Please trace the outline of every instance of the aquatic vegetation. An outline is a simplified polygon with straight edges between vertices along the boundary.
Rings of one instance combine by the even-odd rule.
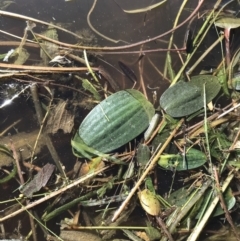
[[[239,1],[233,0],[222,3],[218,0],[209,5],[204,1],[185,1],[130,2],[112,1],[107,5],[100,1],[95,0],[85,6],[79,1],[64,1],[65,8],[72,11],[61,12],[70,24],[66,27],[51,15],[52,23],[1,9],[0,18],[6,20],[12,18],[26,22],[26,26],[21,26],[22,37],[16,36],[13,28],[0,29],[1,35],[15,37],[17,41],[2,39],[0,43],[0,79],[0,110],[2,118],[0,122],[0,188],[4,189],[0,204],[3,211],[0,220],[2,226],[6,225],[5,221],[23,212],[31,218],[31,232],[37,241],[35,226],[39,223],[45,231],[61,240],[111,240],[127,236],[129,240],[197,240],[212,219],[221,222],[221,214],[225,216],[235,240],[240,240],[233,213],[239,212],[237,191],[239,180],[239,129],[240,87],[239,68],[240,48],[237,35],[240,25],[235,9],[239,6]],[[60,238],[49,229],[48,221],[58,222],[61,217]],[[9,9],[18,3],[3,0],[3,6]],[[37,208],[39,204],[44,204],[47,209]],[[76,10],[77,16],[70,16]]]

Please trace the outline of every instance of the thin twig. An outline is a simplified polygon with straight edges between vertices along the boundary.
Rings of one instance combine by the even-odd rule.
[[[152,38],[135,43],[121,46],[109,47],[98,47],[80,46],[76,46],[74,47],[80,49],[93,50],[105,50],[103,51],[112,50],[118,50],[130,48],[141,45],[146,43],[151,42],[158,39],[163,37],[171,33],[182,26],[187,22],[197,13],[204,1],[205,0],[200,0],[198,3],[198,4],[192,13],[181,23],[174,28],[169,30],[166,32]],[[43,21],[32,18],[27,17],[23,15],[11,13],[9,12],[0,10],[0,15],[5,16],[13,17],[18,18],[25,20],[29,20],[34,22],[36,23],[40,23],[46,25],[51,26],[57,29],[70,33],[70,34],[78,37],[79,39],[79,36],[67,30],[55,25],[44,22]],[[55,42],[50,39],[48,40],[54,43]],[[38,36],[40,35],[35,35]]]
[[[49,73],[52,71],[65,72],[75,72],[84,71],[88,71],[88,68],[86,67],[53,67],[45,66],[47,67],[41,66],[34,66],[22,65],[10,64],[0,63],[0,68],[15,69],[28,70],[46,71]],[[92,70],[98,70],[98,68],[93,67]],[[10,70],[9,72],[11,72]],[[28,71],[30,72],[32,71]]]
[[[64,32],[66,32],[78,38],[78,39],[82,39],[82,37],[68,30],[56,25],[52,24],[48,22],[42,21],[34,18],[28,17],[24,15],[14,13],[6,11],[0,10],[0,16],[4,16],[11,17],[24,20],[26,21],[27,20],[32,22],[41,24],[49,26],[53,28],[58,29]]]
[[[239,129],[236,135],[232,144],[229,149],[229,151],[232,151],[234,148],[239,139],[240,131],[240,129]]]
[[[220,115],[216,118],[219,119],[226,115],[230,112],[234,110],[240,106],[240,103],[238,103],[238,104],[234,106],[228,110],[224,112]]]
[[[11,149],[13,153],[13,157],[16,163],[18,174],[20,181],[20,182],[22,186],[25,182],[23,178],[23,177],[19,161],[19,154],[17,154],[14,144],[12,140],[10,140],[11,148]]]
[[[96,171],[97,172],[92,172],[77,180],[76,180],[72,183],[56,191],[50,193],[44,197],[36,201],[31,203],[26,206],[21,208],[14,212],[4,217],[0,218],[0,222],[2,222],[19,214],[26,210],[27,210],[54,197],[68,190],[69,189],[74,187],[80,184],[102,172],[108,169],[110,167],[105,167],[101,169]]]
[[[142,88],[143,93],[147,100],[148,100],[148,98],[145,85],[143,77],[143,61],[138,61],[139,75],[141,88]],[[143,46],[142,44],[140,51],[142,51]]]

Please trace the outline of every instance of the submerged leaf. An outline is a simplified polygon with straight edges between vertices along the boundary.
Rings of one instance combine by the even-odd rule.
[[[233,208],[236,203],[236,200],[234,196],[230,187],[228,187],[226,191],[223,194],[224,199],[227,209],[230,210]],[[200,209],[196,217],[197,220],[199,218],[201,213],[206,207],[206,202],[208,202],[208,200],[210,193],[211,190],[208,190],[206,194],[205,196],[204,194],[204,199]],[[218,204],[213,213],[212,212],[212,217],[215,217],[224,214],[224,211],[221,206],[219,202]],[[211,201],[213,201],[213,200],[215,196],[214,195],[208,205],[209,206],[211,205]]]
[[[137,82],[137,78],[133,70],[131,69],[126,65],[122,62],[120,61],[118,61],[119,66],[122,71],[126,77],[128,77],[133,83]]]
[[[69,133],[71,132],[74,125],[74,115],[72,115],[70,111],[67,108],[67,106],[68,102],[66,101],[60,100],[58,104],[57,104],[53,107],[48,119],[46,126],[46,132],[49,133],[55,134],[56,133],[61,129],[65,133]]]
[[[15,59],[14,64],[19,65],[21,65],[25,63],[29,57],[30,55],[26,49],[22,48],[17,48],[11,56],[12,57],[16,57],[16,61]]]
[[[58,51],[58,45],[55,44],[48,41],[44,41],[41,43],[40,56],[42,58],[44,66],[45,64],[46,66],[51,58],[55,56]],[[47,30],[40,34],[42,35],[53,40],[58,40],[58,36],[57,31],[55,28],[49,27]],[[49,58],[50,56],[50,59]]]
[[[183,187],[178,189],[170,194],[166,200],[169,203],[173,206],[180,207],[184,206],[187,202],[188,204],[188,200],[191,196],[195,190],[193,189],[189,189],[188,186],[183,186]]]
[[[39,191],[43,186],[44,188],[50,178],[55,168],[55,166],[51,164],[47,163],[34,177],[33,180],[28,183],[22,188],[21,192],[27,197],[32,197],[33,193]]]
[[[221,86],[219,82],[218,77],[210,75],[199,75],[191,77],[191,83],[198,87],[202,90],[202,94],[203,92],[203,86],[205,83],[206,97],[206,102],[208,103],[217,95],[221,88]]]
[[[228,85],[227,80],[228,82],[228,76],[224,68],[223,67],[219,69],[217,73],[217,75],[219,82],[222,87],[222,89],[225,95],[226,94],[228,97],[229,95]]]
[[[140,144],[137,150],[137,154],[136,157],[139,165],[141,166],[145,166],[148,162],[151,156],[151,152],[149,148],[150,147],[145,144]]]
[[[228,17],[222,17],[218,19],[217,19],[214,24],[218,27],[223,28],[230,28],[228,29],[236,28],[240,27],[240,18]]]
[[[235,73],[232,79],[232,85],[233,89],[234,89],[239,91],[240,89],[240,74],[239,73]]]
[[[166,111],[166,113],[173,117],[180,117],[189,115],[201,109],[204,105],[203,89],[203,85],[205,84],[206,94],[206,102],[209,103],[218,93],[221,87],[218,80],[217,76],[205,75],[200,75],[192,77],[190,82],[179,82],[168,89],[164,92],[160,99],[160,104],[162,108]]]
[[[82,85],[85,90],[87,90],[92,93],[95,99],[97,100],[101,100],[101,96],[100,95],[94,86],[86,79],[82,79]]]
[[[188,82],[179,82],[174,85],[166,90],[162,95],[160,99],[160,103],[161,107],[165,110],[166,113],[173,117],[180,117],[189,115],[197,111],[202,108],[204,104],[202,95],[201,94],[201,89],[198,87]]]

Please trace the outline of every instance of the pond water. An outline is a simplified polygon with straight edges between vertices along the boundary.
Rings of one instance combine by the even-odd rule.
[[[44,0],[12,1],[6,6],[7,1],[0,0],[0,55],[20,46],[26,25],[25,19],[32,18],[46,22],[67,30],[63,31],[57,29],[58,41],[67,44],[73,45],[77,44],[95,47],[112,47],[112,50],[87,50],[89,60],[95,68],[102,66],[113,79],[118,88],[114,90],[114,86],[108,83],[108,88],[111,92],[132,88],[134,82],[130,75],[134,74],[136,81],[134,88],[144,93],[154,107],[158,109],[160,96],[170,85],[171,78],[169,72],[165,74],[166,56],[171,33],[152,41],[151,39],[172,29],[176,17],[183,1],[177,0],[168,0],[161,5],[150,10],[133,13],[124,12],[123,10],[143,9],[156,3],[156,1],[142,0],[101,0],[97,1],[83,0],[66,1],[62,0]],[[71,171],[76,161],[76,157],[72,153],[71,140],[83,119],[97,102],[88,103],[84,106],[84,92],[89,97],[91,93],[83,89],[75,75],[92,80],[87,70],[80,73],[75,71],[71,72],[53,73],[52,69],[44,74],[37,71],[38,66],[45,67],[46,71],[50,65],[44,64],[40,54],[40,49],[32,34],[28,30],[27,39],[35,42],[33,43],[27,42],[22,44],[29,54],[29,58],[21,65],[34,66],[34,70],[25,69],[20,73],[7,77],[0,74],[0,145],[9,144],[11,138],[16,148],[33,148],[39,129],[39,119],[36,113],[36,105],[32,98],[33,93],[30,89],[30,84],[38,81],[37,88],[43,114],[47,109],[50,100],[53,96],[52,104],[56,104],[60,100],[68,101],[66,110],[74,116],[73,128],[68,131],[59,130],[54,134],[48,134],[66,172]],[[185,40],[186,32],[190,29],[195,37],[205,20],[200,15],[206,10],[211,10],[217,1],[205,1],[201,7],[198,13],[192,21],[188,21],[179,28],[174,31],[173,43],[169,63],[175,75],[180,69],[187,56],[185,49]],[[18,235],[17,228],[22,235],[27,235],[29,231],[29,223],[27,214],[23,213],[6,221],[5,229],[7,233]],[[159,194],[163,195],[168,192],[172,183],[173,172],[156,168],[156,185]],[[222,58],[220,44],[207,55],[192,73],[198,74],[205,67],[217,67]],[[212,26],[186,69],[190,68],[217,38],[219,31]],[[1,201],[15,198],[19,196],[18,184],[15,179],[0,185]],[[39,141],[40,148],[36,148],[34,164],[41,167],[48,163],[54,163],[53,159],[45,145],[45,141]],[[187,1],[177,23],[182,23],[197,8],[197,1]],[[56,233],[60,232],[59,224],[62,219],[70,216],[67,212],[48,222],[48,227]],[[138,206],[129,222],[136,226],[145,225],[143,221],[135,222],[145,214]],[[69,47],[60,45],[60,49],[55,54],[62,51],[68,51],[75,56],[83,58],[83,53],[81,49],[74,50]],[[36,34],[42,34],[49,27],[45,24],[41,24],[36,21],[36,27],[32,29]],[[232,52],[237,46],[239,29],[233,31],[231,46]],[[34,212],[41,216],[46,206],[51,203],[53,199],[35,208]],[[10,203],[0,203],[1,217],[5,215]],[[86,67],[81,63],[71,59],[71,64],[63,67]],[[11,162],[0,163],[1,167],[11,171],[12,167]],[[232,11],[239,7],[237,1],[233,1],[228,8]],[[37,227],[38,240],[45,240],[43,232]],[[80,195],[89,188],[88,184],[72,196]],[[175,181],[172,187],[174,191],[182,186],[181,182]],[[136,43],[143,42],[131,48],[121,48],[119,47]],[[98,74],[99,81],[102,85],[107,82],[103,77]],[[175,180],[181,179],[186,174],[176,173]],[[23,175],[27,182],[28,171],[25,166]],[[84,38],[80,40],[68,32],[72,32]],[[1,60],[0,69],[8,69],[2,65],[8,63]],[[4,106],[5,100],[13,99],[9,105]],[[50,182],[56,189],[61,187],[54,184],[54,178]],[[111,170],[102,176],[109,178]],[[117,174],[117,170],[112,170],[112,176]],[[11,125],[17,121],[16,125],[6,130]],[[133,140],[130,150],[136,145]],[[23,144],[17,144],[23,140],[28,140]],[[116,190],[112,190],[111,194],[115,195]],[[10,66],[11,70],[16,70],[14,66]],[[128,146],[120,150],[129,150]],[[83,94],[73,90],[79,89]],[[77,211],[76,204],[72,210]],[[137,145],[142,137],[137,139]],[[25,161],[29,161],[30,154]],[[10,60],[8,64],[15,63]],[[122,68],[118,63],[123,63]],[[2,171],[2,176],[7,175]],[[91,213],[91,208],[86,212]],[[122,237],[122,233],[118,234]]]

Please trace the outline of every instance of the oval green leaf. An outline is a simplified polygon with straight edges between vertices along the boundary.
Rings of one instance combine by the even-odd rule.
[[[155,216],[159,215],[161,212],[161,205],[156,195],[147,189],[143,189],[145,190],[138,192],[138,196],[142,207],[148,214]]]
[[[164,109],[166,113],[173,117],[180,117],[189,115],[197,111],[202,108],[204,103],[200,88],[194,85],[189,82],[179,82],[174,85],[166,90],[162,95],[160,99],[160,106]]]
[[[146,99],[142,93],[136,90],[131,89],[129,90],[120,91],[110,96],[95,107],[87,116],[80,125],[79,130],[76,134],[73,140],[75,141],[81,140],[81,144],[84,143],[85,145],[103,153],[108,153],[124,145],[142,133],[148,126],[154,114],[155,110],[152,104],[148,101]]]
[[[158,164],[162,167],[169,170],[175,170],[180,171],[193,169],[202,166],[207,160],[207,158],[205,154],[197,149],[192,148],[188,150],[185,157],[185,164],[184,161],[183,156],[180,154],[173,154],[161,155],[160,160],[159,158]]]
[[[221,86],[217,77],[209,75],[199,75],[192,77],[190,82],[179,82],[165,91],[160,99],[160,104],[162,108],[166,111],[166,113],[173,117],[180,117],[189,115],[197,111],[202,108],[203,108],[204,104],[203,89],[205,83],[206,97],[206,102],[208,103],[217,95],[220,90]]]
[[[207,103],[209,103],[212,99],[216,97],[221,88],[221,84],[220,86],[219,80],[217,76],[207,75],[196,75],[198,76],[193,76],[191,79],[191,83],[200,88],[203,96],[203,85],[205,84],[206,102]]]

